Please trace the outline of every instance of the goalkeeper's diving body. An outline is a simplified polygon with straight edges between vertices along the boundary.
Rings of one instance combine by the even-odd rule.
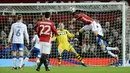
[[[79,31],[79,39],[78,37],[80,44],[79,42],[79,46],[82,46],[82,33],[85,31],[93,30],[92,31],[96,37],[96,40],[97,42],[100,46],[103,51],[108,54],[115,58],[116,58],[117,62],[118,60],[118,55],[111,52],[110,50],[114,50],[118,51],[119,54],[120,51],[118,47],[107,47],[107,44],[108,42],[104,37],[101,25],[93,19],[90,17],[82,13],[79,14],[74,14],[74,17],[71,22],[72,23],[78,20],[82,21],[82,22],[86,25],[82,27]]]
[[[64,24],[63,23],[59,23],[59,27],[57,33],[58,31],[58,35],[57,36],[53,36],[52,41],[56,40],[57,38],[58,42],[58,66],[61,66],[62,55],[63,51],[67,50],[69,52],[73,52],[78,60],[80,61],[81,65],[86,67],[86,66],[82,60],[82,58],[80,56],[71,45],[68,41],[68,37],[71,38],[75,37],[74,36],[74,34],[71,34],[68,30],[64,29]]]

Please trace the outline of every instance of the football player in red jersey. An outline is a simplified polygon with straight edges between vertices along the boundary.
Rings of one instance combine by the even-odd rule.
[[[96,26],[98,26],[95,20],[89,16],[83,13],[76,14],[75,12],[73,13],[74,17],[71,21],[71,23],[73,23],[77,21],[77,20],[81,21],[86,25],[82,27],[79,31],[79,43],[80,41],[79,46],[82,46],[82,32],[86,30],[92,30],[93,31],[95,36],[97,37],[101,37],[100,38],[107,41],[103,36],[98,34],[97,30],[100,29]]]
[[[108,47],[107,45],[108,41],[103,37],[104,35],[102,29],[102,25],[101,27],[100,23],[88,16],[82,13],[78,14],[75,14],[73,20],[72,18],[72,23],[78,20],[82,21],[82,22],[86,25],[82,27],[79,31],[79,43],[80,41],[79,46],[82,47],[82,33],[83,31],[87,31],[92,30],[95,36],[96,36],[96,40],[98,44],[99,46],[100,44],[101,49],[106,53],[110,55],[116,59],[118,64],[118,55],[120,52],[120,51],[118,47]],[[114,50],[118,51],[118,54],[114,54],[109,50]]]
[[[53,23],[50,19],[51,13],[50,12],[46,12],[45,15],[45,19],[41,21],[37,22],[37,33],[39,37],[40,43],[39,41],[41,50],[42,56],[41,54],[40,62],[36,70],[36,71],[40,71],[40,68],[43,63],[45,67],[46,72],[47,71],[51,71],[50,70],[48,66],[48,62],[49,62],[47,58],[47,55],[49,55],[51,51],[51,40],[52,32],[54,32],[56,36],[57,35],[58,35],[57,31],[55,27],[54,22]]]

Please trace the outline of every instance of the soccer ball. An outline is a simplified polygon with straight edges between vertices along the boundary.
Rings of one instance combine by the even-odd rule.
[[[77,11],[76,10],[74,7],[70,7],[70,11],[73,12]]]

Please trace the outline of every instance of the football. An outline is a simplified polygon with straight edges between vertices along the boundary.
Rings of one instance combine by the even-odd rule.
[[[77,11],[76,10],[74,7],[70,7],[70,11],[73,12]]]

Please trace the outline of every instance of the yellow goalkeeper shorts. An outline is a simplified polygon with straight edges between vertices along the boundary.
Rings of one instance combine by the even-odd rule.
[[[62,51],[66,50],[71,52],[73,49],[74,51],[74,49],[71,44],[67,43],[68,44],[60,44],[58,45],[58,49],[62,49]]]

